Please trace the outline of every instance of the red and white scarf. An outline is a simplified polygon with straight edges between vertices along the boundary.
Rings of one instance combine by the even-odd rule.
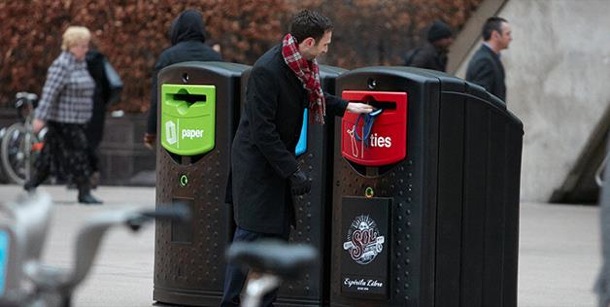
[[[309,107],[315,121],[321,124],[324,124],[325,109],[326,109],[324,96],[322,91],[319,73],[319,67],[316,60],[309,61],[302,57],[298,49],[296,39],[289,33],[284,36],[282,43],[282,54],[285,62],[291,69],[302,83],[304,88],[309,92]]]

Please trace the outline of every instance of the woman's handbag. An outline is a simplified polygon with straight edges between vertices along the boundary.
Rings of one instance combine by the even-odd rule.
[[[105,76],[108,82],[108,88],[109,92],[107,103],[114,104],[120,101],[120,97],[123,87],[123,83],[118,73],[111,64],[105,56],[104,59],[104,70]]]

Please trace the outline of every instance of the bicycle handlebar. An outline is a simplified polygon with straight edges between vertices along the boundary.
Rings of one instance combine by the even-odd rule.
[[[235,262],[259,272],[267,272],[283,278],[295,278],[318,258],[318,252],[313,246],[301,244],[289,244],[286,242],[274,240],[262,240],[251,242],[236,242],[230,245],[226,252],[226,257],[229,262]]]
[[[173,221],[181,223],[185,223],[189,221],[191,217],[190,214],[190,209],[186,205],[178,204],[171,205],[173,206],[158,207],[152,210],[140,210],[138,214],[126,220],[125,223],[128,227],[134,231],[137,231],[146,221],[154,219]]]
[[[19,92],[14,96],[18,99],[24,98],[28,100],[33,101],[37,99],[38,99],[38,97],[35,93],[25,92]]]
[[[131,231],[138,231],[146,223],[156,219],[183,222],[190,219],[190,211],[186,206],[174,205],[168,208],[160,208],[155,210],[145,209],[127,209],[110,211],[95,215],[87,220],[79,232],[75,245],[75,262],[72,268],[68,270],[61,270],[43,265],[38,261],[28,263],[25,268],[26,276],[42,291],[50,292],[57,291],[64,297],[70,297],[75,287],[83,281],[88,274],[97,255],[101,240],[108,229],[114,226],[121,225],[127,226]]]

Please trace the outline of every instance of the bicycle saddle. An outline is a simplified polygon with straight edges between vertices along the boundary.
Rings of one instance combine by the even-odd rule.
[[[296,278],[300,273],[317,259],[318,255],[317,250],[313,247],[309,245],[305,245],[289,244],[285,242],[274,240],[262,240],[253,242],[236,242],[230,245],[226,252],[226,258],[231,263],[238,263],[253,270],[253,271],[270,273],[285,278]]]

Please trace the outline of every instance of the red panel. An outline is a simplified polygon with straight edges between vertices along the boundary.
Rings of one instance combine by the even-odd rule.
[[[406,92],[353,91],[343,91],[342,96],[343,100],[364,102],[376,106],[381,106],[383,112],[377,116],[371,129],[369,139],[364,142],[357,139],[356,134],[362,139],[364,123],[363,117],[358,121],[359,114],[346,112],[342,118],[341,150],[342,156],[355,163],[366,166],[378,166],[389,165],[405,159],[407,152],[407,111],[408,101]]]

